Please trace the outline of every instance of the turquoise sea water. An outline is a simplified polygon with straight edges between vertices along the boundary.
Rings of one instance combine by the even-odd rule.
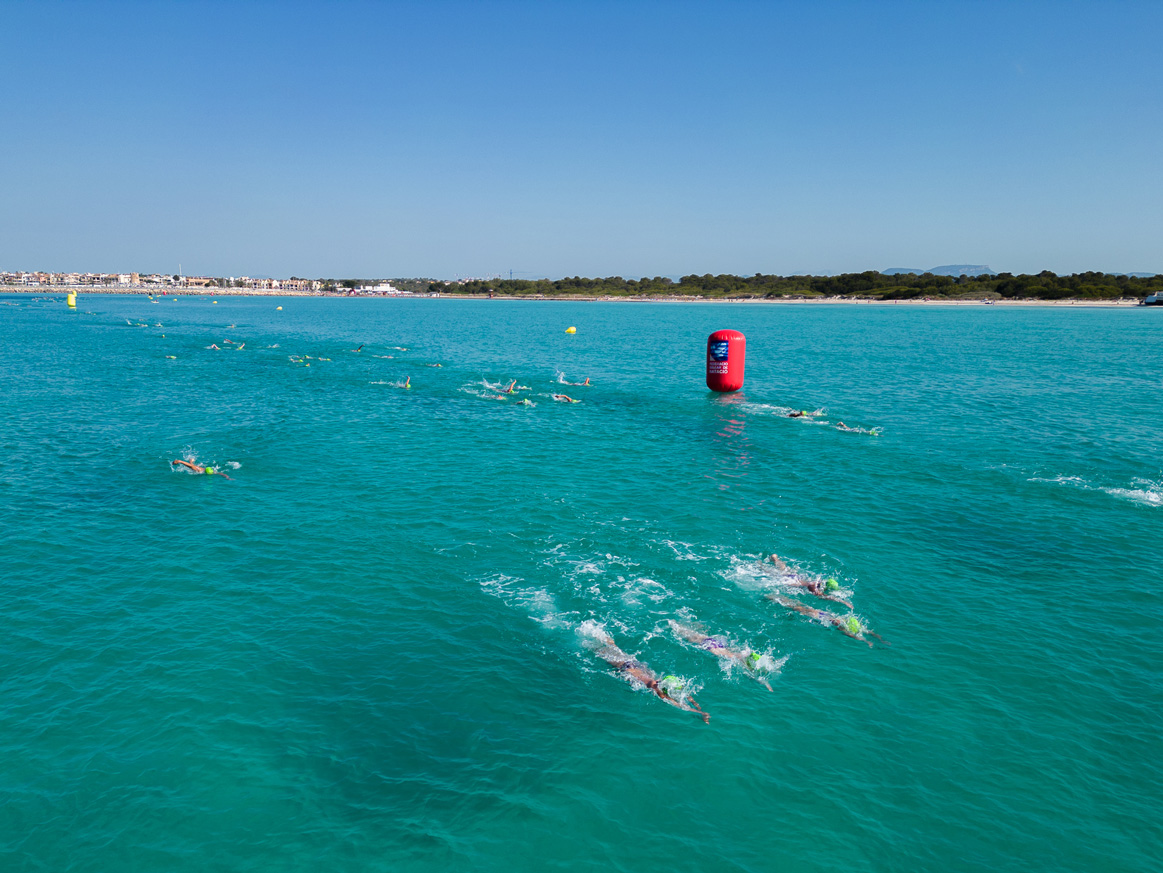
[[[220,299],[83,296],[75,313],[60,298],[0,297],[0,393],[0,865],[7,870],[86,871],[674,870],[769,871],[1152,871],[1162,864],[1163,548],[1163,312],[1150,310],[649,304],[418,300]],[[773,551],[804,573],[836,578],[851,594],[857,615],[892,644],[871,648],[764,598],[782,585],[760,562]],[[631,685],[591,650],[599,626],[656,673],[680,675],[711,718],[708,725]],[[728,326],[748,335],[747,385],[738,395],[712,396],[702,383],[705,336]],[[672,618],[787,662],[766,688],[670,633]],[[170,470],[174,457],[216,465],[234,480]],[[516,379],[533,407],[487,388]],[[803,604],[846,610],[784,587]],[[825,410],[816,419],[787,419],[790,409]]]

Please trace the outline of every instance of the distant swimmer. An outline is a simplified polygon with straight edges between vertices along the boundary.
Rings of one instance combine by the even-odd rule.
[[[220,350],[221,350],[219,346],[215,344],[212,343],[211,345],[207,347],[207,349]]]
[[[217,475],[230,480],[233,478],[210,466],[202,466],[180,459],[176,459],[171,462],[171,467],[174,465],[180,465],[187,468],[195,474]]]
[[[515,393],[515,388],[517,384],[517,380],[513,379],[507,388],[502,389],[502,393],[510,394]]]
[[[401,386],[405,389],[409,389],[411,388],[410,381],[410,376],[408,376],[403,386]]]
[[[855,615],[839,616],[825,610],[819,610],[778,594],[771,593],[766,595],[767,599],[772,600],[803,615],[833,626],[849,637],[865,642],[872,648],[873,642],[865,638],[865,634],[875,637],[887,646],[888,644],[883,638],[866,628],[863,624]]]
[[[782,584],[791,587],[801,588],[819,598],[842,604],[853,610],[853,606],[849,601],[844,599],[837,594],[840,588],[838,581],[834,578],[821,579],[817,577],[810,577],[792,570],[774,553],[769,559],[781,577]]]
[[[796,410],[788,414],[787,417],[792,418],[797,418],[806,416],[808,412],[801,410]]]
[[[523,405],[531,407],[537,405],[533,401],[527,398],[525,398],[516,402],[516,405]]]
[[[590,385],[590,378],[588,377],[582,382],[563,382],[562,384],[573,386],[584,387]]]
[[[563,394],[553,394],[552,397],[555,401],[571,403],[579,403],[582,402],[578,399],[571,398],[567,395]]]
[[[670,620],[668,624],[673,632],[681,638],[707,651],[725,661],[732,661],[739,664],[757,681],[769,690],[773,690],[768,682],[760,676],[760,672],[766,672],[763,655],[748,648],[736,648],[729,646],[722,637],[708,635],[692,627]],[[774,669],[778,672],[786,658],[776,663]]]
[[[361,344],[360,346],[350,351],[357,353],[361,352],[365,344]]]
[[[663,701],[682,710],[698,714],[702,717],[705,723],[709,723],[710,716],[702,710],[692,695],[674,697],[683,690],[682,680],[674,676],[667,676],[660,680],[648,666],[638,661],[619,648],[611,637],[603,631],[598,631],[596,637],[603,646],[595,652],[600,657],[618,670],[630,681],[640,683]]]

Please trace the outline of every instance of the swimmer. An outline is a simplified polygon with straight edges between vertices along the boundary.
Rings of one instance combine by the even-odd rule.
[[[518,381],[514,379],[507,388],[501,390],[503,393],[510,394],[515,393],[515,387]]]
[[[759,675],[762,656],[749,648],[739,649],[728,646],[721,637],[711,636],[669,619],[668,623],[672,631],[678,636],[726,661],[733,661],[744,667],[753,678],[769,690],[773,690],[769,683]],[[786,659],[780,659],[775,669],[778,670]]]
[[[588,377],[582,382],[563,382],[563,384],[573,386],[584,387],[590,385],[590,378]]]
[[[221,350],[219,346],[215,344],[212,343],[211,345],[206,348],[216,350]]]
[[[705,723],[709,723],[710,716],[701,709],[691,694],[684,699],[676,699],[671,693],[681,691],[681,682],[675,677],[666,676],[661,682],[652,670],[620,649],[609,635],[602,630],[598,638],[603,646],[595,652],[598,656],[617,669],[631,682],[636,681],[643,685],[660,699],[677,708],[701,715]]]
[[[567,395],[563,394],[553,394],[552,397],[555,401],[571,403],[580,403],[581,401],[577,399],[572,398]]]
[[[883,638],[866,628],[863,624],[855,615],[839,616],[827,611],[813,608],[778,594],[770,593],[766,597],[803,615],[833,626],[849,637],[861,641],[866,642],[869,647],[873,646],[872,641],[865,638],[865,634],[876,637],[885,645],[889,645]]]
[[[791,412],[786,417],[792,418],[796,418],[803,417],[807,415],[806,411],[799,410]]]
[[[355,349],[351,350],[352,352],[357,353],[361,352],[365,344],[361,344],[360,346]]]
[[[835,578],[829,578],[825,580],[806,576],[790,569],[777,555],[773,554],[769,559],[782,579],[782,584],[791,587],[801,588],[819,598],[842,604],[851,610],[855,607],[847,600],[834,593],[838,591],[840,586]]]
[[[171,462],[171,467],[174,465],[180,465],[187,468],[195,474],[217,475],[230,480],[233,478],[209,466],[202,466],[180,459],[176,459]]]
[[[410,381],[410,376],[408,376],[403,386],[401,386],[405,389],[409,389],[411,388]]]

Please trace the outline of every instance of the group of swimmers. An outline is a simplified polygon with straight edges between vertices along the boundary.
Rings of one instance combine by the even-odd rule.
[[[848,426],[841,420],[830,426],[842,432],[867,434],[878,437],[881,433],[881,429],[878,427],[867,429],[859,427]],[[818,409],[814,411],[804,410],[795,410],[785,413],[785,417],[796,419],[803,418],[815,422],[817,418],[825,414],[824,409]],[[828,425],[830,423],[826,421],[821,421],[817,423]]]
[[[493,393],[492,398],[498,400],[507,400],[519,392],[532,390],[530,386],[518,385],[517,380],[513,378],[507,386],[502,387],[500,383],[490,383],[487,379],[483,381],[484,387]],[[583,401],[562,393],[551,393],[553,401],[575,404]],[[589,386],[591,380],[587,377],[583,382],[564,382],[559,374],[559,383],[577,386]],[[528,398],[522,398],[516,401],[517,405],[532,406],[537,405]]]
[[[883,638],[865,626],[857,616],[851,613],[853,606],[851,602],[840,595],[840,586],[835,578],[824,578],[808,576],[791,569],[778,555],[772,554],[768,559],[773,568],[767,572],[773,573],[781,585],[802,590],[820,599],[841,604],[851,611],[846,615],[839,615],[830,611],[809,606],[776,592],[768,593],[767,598],[800,614],[836,628],[849,637],[867,643],[870,647],[874,645],[868,637],[874,637],[889,646]]]
[[[663,701],[675,707],[698,715],[707,723],[710,718],[690,693],[684,693],[687,684],[679,677],[671,675],[660,677],[647,665],[623,651],[604,630],[599,628],[589,631],[598,645],[594,653],[613,667],[632,684],[642,686]],[[723,636],[709,634],[695,626],[668,619],[668,626],[676,637],[713,655],[725,664],[739,667],[750,677],[769,690],[773,690],[766,677],[781,670],[789,656],[774,660],[748,647],[735,645]],[[774,553],[763,566],[777,576],[780,584],[786,587],[799,589],[818,598],[843,605],[852,610],[852,603],[844,597],[836,579],[808,576],[792,569]],[[800,614],[833,626],[849,637],[873,645],[869,637],[874,637],[887,646],[888,642],[871,630],[854,614],[841,615],[801,603],[781,593],[772,592],[767,598]]]

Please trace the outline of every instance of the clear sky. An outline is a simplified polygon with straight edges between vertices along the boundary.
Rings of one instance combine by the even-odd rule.
[[[1163,2],[738,2],[96,3],[0,2],[0,269],[184,272],[188,275],[389,277],[682,275],[688,273],[829,273],[949,264],[984,264],[1010,272],[1163,271]]]

